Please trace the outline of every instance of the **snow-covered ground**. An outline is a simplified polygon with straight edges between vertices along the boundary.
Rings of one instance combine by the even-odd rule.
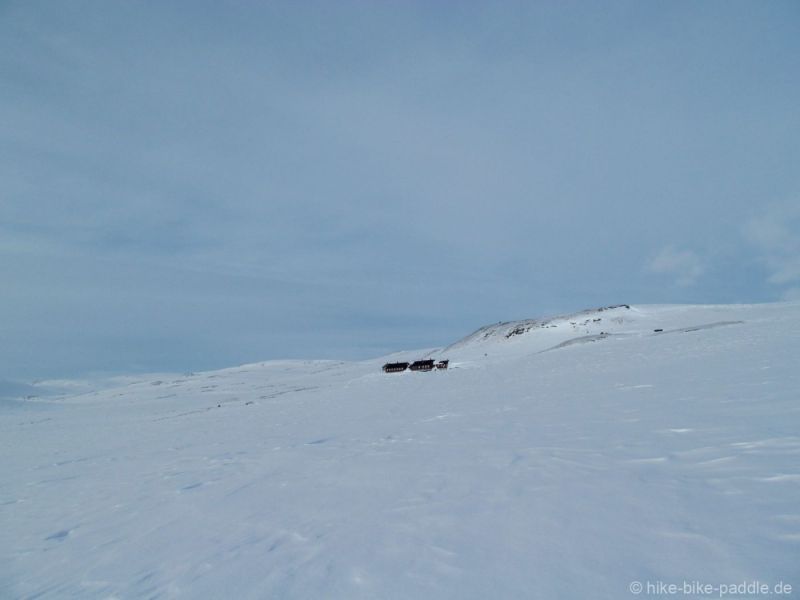
[[[698,582],[715,586],[752,582],[793,585],[792,597],[800,594],[800,303],[744,306],[624,306],[546,320],[505,323],[487,327],[445,349],[395,354],[391,358],[449,357],[449,371],[385,374],[379,369],[385,358],[361,362],[281,361],[184,376],[166,376],[61,399],[7,401],[0,405],[0,595],[4,598],[576,598],[632,598],[630,584]]]

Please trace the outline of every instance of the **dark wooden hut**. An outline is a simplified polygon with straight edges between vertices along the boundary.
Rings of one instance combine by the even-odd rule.
[[[435,365],[437,369],[447,369],[449,364],[449,360],[440,360]]]
[[[387,363],[383,365],[383,371],[387,373],[397,372],[401,372],[406,370],[409,366],[409,362],[396,362],[392,363]]]
[[[415,371],[431,371],[434,367],[434,362],[433,358],[428,360],[421,360],[415,361],[409,366],[410,370]]]

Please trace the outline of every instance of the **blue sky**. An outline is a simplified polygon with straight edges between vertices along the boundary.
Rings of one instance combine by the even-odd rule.
[[[444,345],[486,323],[562,312],[610,303],[733,303],[800,299],[800,3],[789,2],[263,2],[0,2],[0,380],[162,370],[200,370],[274,358],[365,358],[398,349]]]

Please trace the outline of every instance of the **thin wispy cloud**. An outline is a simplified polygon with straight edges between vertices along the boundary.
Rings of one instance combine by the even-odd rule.
[[[676,285],[686,287],[695,284],[702,275],[705,269],[701,260],[697,254],[690,250],[680,250],[673,247],[666,247],[650,260],[647,266],[650,271],[654,273],[665,274],[673,277]]]
[[[800,206],[792,204],[786,206],[774,207],[762,214],[749,220],[743,228],[744,237],[752,245],[757,260],[762,263],[767,272],[767,281],[781,290],[781,297],[785,299],[797,299],[800,286]]]

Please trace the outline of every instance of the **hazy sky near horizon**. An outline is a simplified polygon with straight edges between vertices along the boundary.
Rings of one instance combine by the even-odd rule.
[[[748,303],[800,298],[800,7],[798,2],[238,2],[24,1],[0,1],[0,380],[162,370],[200,370],[274,358],[364,358],[399,349],[443,345],[488,322],[532,317],[612,303]]]

